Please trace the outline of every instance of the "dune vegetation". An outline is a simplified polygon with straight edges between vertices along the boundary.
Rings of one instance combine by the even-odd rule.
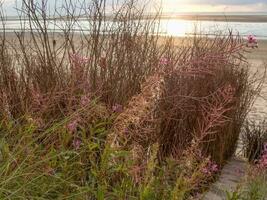
[[[108,3],[104,0],[92,1],[88,4],[82,1],[77,6],[66,0],[64,5],[52,12],[45,3],[23,0],[23,6],[17,11],[21,24],[20,30],[10,34],[5,28],[8,22],[2,10],[2,31],[0,39],[0,199],[140,199],[144,200],[165,199],[179,200],[188,198],[204,191],[215,178],[226,161],[234,153],[242,126],[261,84],[254,74],[249,73],[249,65],[244,56],[245,44],[241,37],[232,35],[230,30],[228,36],[217,36],[212,39],[200,36],[185,38],[178,46],[173,38],[161,35],[158,25],[160,23],[159,12],[148,20],[143,20],[147,7],[132,0],[128,0],[112,5],[112,10],[107,12]],[[88,29],[78,26],[81,19],[89,25]]]

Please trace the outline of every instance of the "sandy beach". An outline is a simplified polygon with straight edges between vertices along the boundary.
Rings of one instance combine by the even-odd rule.
[[[249,61],[253,63],[254,65],[262,63],[263,61],[267,62],[267,40],[258,40],[259,48],[251,49],[253,48],[247,48],[247,52],[245,55]],[[7,41],[11,43],[12,44],[18,44],[18,41],[17,36],[13,33],[6,33],[5,38],[6,36]],[[174,43],[178,46],[182,45],[186,45],[187,41],[184,37],[173,37],[174,41]],[[57,41],[57,45],[60,45],[64,40],[64,39],[60,34],[56,33],[52,35],[51,36]],[[76,45],[82,44],[80,34],[74,34],[73,38],[76,42],[77,41]],[[167,36],[168,37],[163,36],[160,40],[160,43],[165,41],[166,38],[170,38]],[[27,39],[30,39],[30,36],[26,33],[25,35]],[[2,35],[0,32],[0,36]]]
[[[257,71],[260,76],[264,74],[264,72],[265,68],[263,63],[267,63],[267,41],[261,40],[263,41],[259,41],[259,48],[250,50],[246,55],[248,59],[248,62],[251,63],[252,68],[251,69],[252,73]],[[256,100],[249,114],[249,119],[251,120],[262,121],[267,118],[267,80],[265,77],[265,82],[263,83],[262,90],[260,94]],[[266,67],[267,65],[265,64]]]
[[[260,40],[258,41],[259,47],[260,48],[250,49],[249,48],[249,52],[246,55],[248,59],[253,61],[254,62],[265,60],[267,59],[267,40]]]

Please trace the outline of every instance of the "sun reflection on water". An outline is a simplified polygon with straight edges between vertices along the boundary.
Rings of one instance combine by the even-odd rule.
[[[233,35],[240,35],[245,37],[250,34],[256,35],[258,38],[265,39],[267,38],[266,32],[263,31],[267,29],[267,23],[260,23],[236,22],[232,22],[210,21],[195,21],[191,20],[171,19],[161,20],[160,24],[161,34],[165,35],[178,37],[191,36],[194,34],[203,34],[212,37],[216,35],[229,35],[229,30],[233,31]]]
[[[184,20],[174,19],[175,20],[162,21],[161,23],[161,27],[163,31],[166,35],[170,35],[175,36],[182,37],[188,34],[194,33],[197,26],[198,28],[199,26],[200,25],[196,22],[188,21]]]

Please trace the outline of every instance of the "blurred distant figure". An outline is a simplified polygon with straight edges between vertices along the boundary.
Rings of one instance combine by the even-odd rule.
[[[253,35],[249,35],[247,38],[247,42],[246,46],[255,49],[253,48],[258,48],[258,43],[256,37]]]

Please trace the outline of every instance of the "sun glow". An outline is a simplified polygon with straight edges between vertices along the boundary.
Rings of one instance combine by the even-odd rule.
[[[192,28],[192,25],[186,21],[185,20],[181,20],[173,19],[175,20],[170,20],[166,22],[166,21],[162,23],[162,27],[164,31],[165,31],[167,35],[178,36],[184,36],[187,34],[185,33],[191,32]]]

